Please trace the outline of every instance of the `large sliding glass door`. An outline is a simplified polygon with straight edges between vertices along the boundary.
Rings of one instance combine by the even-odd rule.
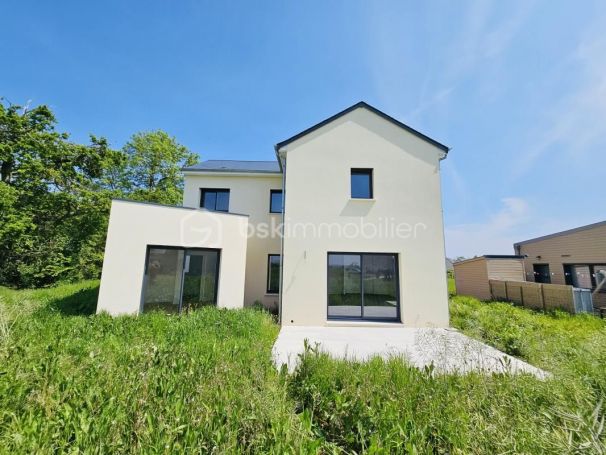
[[[362,318],[361,282],[361,259],[360,255],[341,254],[328,254],[328,317],[341,317]]]
[[[219,251],[212,249],[187,249],[175,247],[162,247],[150,246],[148,248],[145,272],[143,295],[143,312],[158,310],[173,313],[178,313],[203,306],[216,304],[216,294],[219,266]]]
[[[328,253],[328,305],[327,314],[329,319],[359,319],[382,320],[399,320],[399,300],[397,258],[397,254],[369,253]]]

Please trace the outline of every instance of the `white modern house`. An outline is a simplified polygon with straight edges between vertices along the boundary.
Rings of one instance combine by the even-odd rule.
[[[182,208],[115,200],[112,204],[97,311],[113,314],[135,313],[158,309],[179,312],[202,305],[236,308],[260,303],[279,313],[281,324],[307,326],[356,325],[397,325],[410,327],[449,326],[440,181],[440,161],[446,157],[449,148],[366,104],[361,102],[276,145],[276,161],[209,161],[184,169],[185,183]]]

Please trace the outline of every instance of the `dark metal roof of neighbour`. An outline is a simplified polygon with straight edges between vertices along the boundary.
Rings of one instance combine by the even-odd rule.
[[[188,167],[184,167],[182,171],[219,172],[254,173],[259,173],[280,174],[281,172],[279,163],[275,160],[271,161],[255,161],[233,160],[208,160]]]
[[[403,123],[383,112],[370,105],[365,102],[361,101],[309,128],[295,135],[290,138],[275,145],[276,151],[306,135],[357,109],[360,108],[365,108],[397,126],[411,133],[425,141],[448,153],[449,147],[431,138]]]
[[[482,259],[524,259],[525,256],[521,255],[484,255],[480,256],[475,256],[477,257],[463,259],[453,262],[453,265],[457,265],[465,262]]]

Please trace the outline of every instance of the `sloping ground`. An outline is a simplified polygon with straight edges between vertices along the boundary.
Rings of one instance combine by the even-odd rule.
[[[85,314],[94,307],[97,283],[87,283],[79,291],[79,286],[69,286],[51,290],[18,293],[3,291],[5,320],[10,312],[12,321],[3,325],[9,328],[0,345],[0,453],[34,453],[89,449],[98,453],[159,452],[194,452],[207,453],[217,447],[222,452],[256,451],[281,453],[300,446],[310,438],[299,417],[293,412],[294,402],[285,396],[284,386],[275,372],[268,354],[279,329],[268,314],[255,311],[231,311],[208,308],[184,317],[159,314],[150,314],[137,317],[73,316],[72,308],[79,306]]]
[[[553,377],[541,381],[529,374],[441,374],[430,367],[421,370],[402,360],[376,358],[364,363],[333,360],[309,348],[294,373],[278,372],[271,362],[271,348],[279,329],[267,314],[255,311],[204,310],[182,317],[157,314],[115,318],[93,315],[96,282],[36,291],[12,291],[0,288],[0,453],[47,453],[87,451],[105,453],[159,452],[272,453],[328,453],[373,451],[397,453],[603,453],[605,440],[603,423],[606,376],[606,322],[589,316],[539,315],[502,304],[482,304],[472,299],[454,298],[451,307],[454,324],[465,333],[553,373]]]
[[[539,378],[547,378],[547,373],[529,364],[463,334],[454,329],[389,327],[305,327],[287,326],[282,327],[272,350],[274,362],[278,368],[285,364],[290,372],[294,371],[305,349],[306,344],[314,346],[320,351],[329,354],[332,358],[362,361],[378,356],[388,360],[392,358],[401,358],[417,368],[429,367],[440,373],[467,373],[472,372],[487,373],[527,373]]]

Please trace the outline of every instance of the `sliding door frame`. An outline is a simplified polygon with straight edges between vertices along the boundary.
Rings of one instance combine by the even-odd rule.
[[[338,251],[327,251],[326,264],[327,268],[326,273],[327,280],[326,281],[327,290],[326,309],[327,320],[346,320],[365,321],[388,322],[401,322],[400,278],[399,273],[399,253],[390,253],[360,252]],[[393,318],[369,317],[364,317],[364,256],[389,256],[394,258],[394,275],[396,282],[396,316]],[[361,316],[331,316],[328,314],[329,310],[329,263],[330,255],[356,255],[360,257],[360,296]]]
[[[179,303],[178,314],[182,314],[183,294],[183,289],[185,273],[185,268],[187,253],[189,251],[198,251],[217,252],[217,262],[215,272],[214,294],[213,305],[217,306],[218,296],[218,287],[220,275],[221,249],[217,248],[189,247],[162,245],[154,245],[147,245],[146,249],[143,280],[140,305],[140,313],[144,313],[145,295],[147,284],[147,277],[149,258],[151,249],[182,250],[183,252],[183,260],[181,270],[181,278],[179,296]]]

